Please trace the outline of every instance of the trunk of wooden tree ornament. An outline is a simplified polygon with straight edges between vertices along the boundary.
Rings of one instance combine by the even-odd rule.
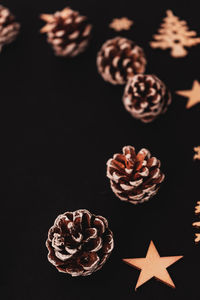
[[[171,55],[171,56],[179,58],[177,57],[185,57],[188,53],[181,44],[177,43],[176,45],[175,43],[170,53]]]

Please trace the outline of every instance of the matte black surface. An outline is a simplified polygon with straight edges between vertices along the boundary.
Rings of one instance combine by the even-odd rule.
[[[200,161],[193,162],[193,147],[199,145],[200,104],[186,111],[186,99],[174,94],[176,90],[190,89],[194,79],[200,80],[200,45],[192,48],[186,58],[178,59],[171,58],[168,51],[152,50],[148,43],[159,27],[167,9],[172,9],[175,14],[188,21],[189,27],[200,32],[200,25],[198,1],[132,1],[100,0],[47,1],[7,0],[2,3],[11,9],[22,25],[21,34],[15,43],[4,48],[0,56],[0,84],[3,121],[2,147],[7,154],[8,186],[7,191],[8,199],[2,197],[1,216],[1,289],[1,298],[5,300],[54,300],[106,299],[170,300],[199,300],[200,248],[194,245],[194,231],[191,224],[194,220],[194,208],[196,201],[200,200],[199,174]],[[123,87],[113,86],[103,81],[96,71],[96,53],[105,40],[118,35],[107,26],[113,18],[127,16],[135,22],[131,30],[120,34],[134,40],[145,49],[148,61],[147,73],[154,73],[166,83],[173,93],[173,102],[166,114],[150,124],[144,124],[135,120],[125,111],[122,102]],[[57,215],[68,210],[74,210],[85,207],[92,212],[107,217],[115,239],[115,248],[109,260],[101,271],[85,278],[74,278],[58,272],[48,261],[45,243],[47,232]],[[162,169],[167,176],[158,195],[146,204],[136,206],[123,203],[115,197],[110,188],[106,173],[106,162],[114,153],[119,152],[124,145],[133,145],[138,150],[144,146],[162,161]],[[64,59],[55,57],[51,48],[40,34],[39,30],[43,24],[38,18],[39,13],[51,13],[67,5],[78,10],[83,14],[88,15],[94,25],[93,38],[90,48],[83,54],[73,59]],[[144,285],[135,293],[134,288],[139,274],[137,270],[123,263],[122,258],[145,256],[150,240],[154,241],[161,256],[184,254],[184,258],[168,269],[177,287],[175,291],[154,279]]]

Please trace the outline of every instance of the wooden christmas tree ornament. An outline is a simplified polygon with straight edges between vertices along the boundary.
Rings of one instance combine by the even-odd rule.
[[[195,208],[195,214],[199,216],[200,216],[200,200],[198,203],[197,201],[197,206]],[[195,233],[195,241],[196,243],[200,243],[200,232],[196,232],[198,233]],[[198,222],[194,222],[192,225],[198,230],[200,230],[200,221],[196,221]]]
[[[153,48],[159,48],[164,50],[170,48],[171,52],[170,51],[171,56],[176,58],[185,56],[189,53],[188,52],[185,48],[186,47],[191,47],[196,45],[200,43],[200,37],[196,37],[197,33],[194,31],[189,31],[189,29],[186,21],[179,20],[179,18],[173,14],[174,13],[170,10],[169,9],[166,13],[166,17],[165,17],[160,29],[158,30],[158,34],[154,35],[153,37],[155,41],[150,42],[150,46]]]
[[[171,287],[175,288],[175,285],[172,280],[167,270],[167,268],[183,257],[184,256],[178,256],[160,257],[160,256],[153,242],[154,241],[151,241],[145,258],[123,259],[123,261],[131,266],[132,266],[141,270],[135,289],[135,290],[149,280],[154,277],[162,282],[167,285]]]

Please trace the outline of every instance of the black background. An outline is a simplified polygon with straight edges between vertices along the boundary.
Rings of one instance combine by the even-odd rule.
[[[189,27],[200,32],[198,1],[147,1],[85,0],[61,1],[45,0],[41,1],[7,0],[2,3],[10,8],[22,25],[20,36],[15,43],[4,48],[0,56],[0,83],[3,120],[2,147],[7,155],[8,185],[8,199],[2,198],[1,215],[1,276],[1,289],[2,299],[31,300],[54,299],[58,300],[101,299],[135,299],[144,300],[199,299],[199,273],[200,265],[199,246],[194,245],[194,232],[191,225],[194,220],[194,207],[199,198],[199,179],[200,161],[193,161],[193,147],[200,144],[199,133],[199,104],[188,110],[185,107],[186,99],[174,94],[176,90],[190,89],[194,79],[200,80],[200,45],[191,48],[187,57],[179,59],[170,58],[168,51],[152,50],[148,43],[156,32],[165,14],[166,9],[172,9],[175,14],[188,21]],[[118,35],[107,26],[114,17],[128,17],[136,22],[129,32],[124,31],[120,34],[134,40],[144,48],[148,61],[147,73],[154,73],[166,83],[173,93],[173,101],[167,113],[149,125],[133,119],[125,110],[122,103],[123,87],[112,85],[103,81],[96,71],[96,53],[105,40]],[[48,262],[45,242],[49,228],[59,213],[86,207],[91,212],[107,217],[115,239],[115,248],[110,258],[101,271],[87,277],[74,278],[59,272]],[[106,162],[114,153],[119,152],[124,145],[133,145],[138,150],[144,146],[162,161],[162,170],[166,175],[166,179],[158,195],[146,204],[136,206],[122,202],[115,197],[110,188],[106,173]],[[43,24],[37,16],[41,13],[52,13],[68,5],[89,17],[94,26],[92,42],[88,50],[83,54],[73,59],[57,58],[43,36],[38,33]],[[176,255],[184,255],[184,258],[168,269],[176,285],[175,290],[153,279],[144,285],[135,293],[134,289],[139,273],[136,269],[130,267],[122,262],[122,258],[145,256],[150,240],[153,240],[161,256]]]

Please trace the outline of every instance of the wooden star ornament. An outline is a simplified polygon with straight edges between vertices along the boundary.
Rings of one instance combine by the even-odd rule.
[[[190,90],[184,90],[175,92],[177,93],[177,94],[188,98],[189,99],[186,105],[187,110],[188,109],[197,104],[198,103],[200,103],[200,84],[196,79],[193,83],[192,89]]]
[[[200,146],[196,146],[198,147],[194,147],[194,151],[196,152],[193,157],[194,160],[198,160],[196,159],[200,160]]]
[[[175,288],[175,286],[167,270],[167,268],[183,257],[184,256],[180,256],[160,257],[160,256],[153,242],[154,241],[151,241],[145,258],[135,258],[123,259],[123,261],[131,266],[132,266],[141,270],[135,289],[135,290],[149,280],[154,277],[169,286]]]
[[[124,17],[122,18],[116,18],[112,20],[112,21],[109,25],[109,27],[115,30],[116,31],[129,30],[132,25],[133,25],[133,21],[128,19],[129,18]]]

